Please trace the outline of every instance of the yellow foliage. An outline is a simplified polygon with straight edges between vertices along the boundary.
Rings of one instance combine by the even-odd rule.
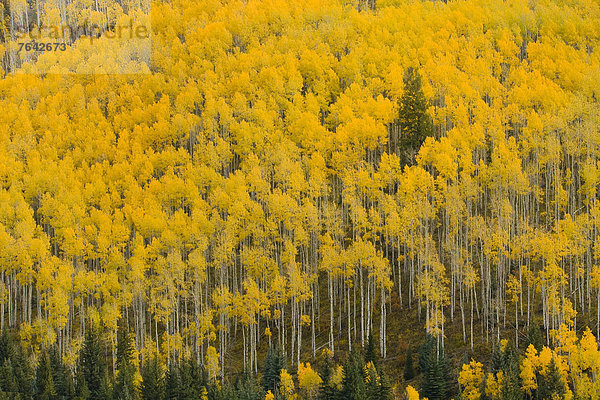
[[[318,373],[314,371],[311,367],[310,363],[300,363],[298,366],[298,374],[297,372],[299,387],[305,394],[304,398],[311,399],[316,397],[319,392],[319,388],[322,382],[322,380]]]
[[[216,379],[219,372],[219,354],[213,346],[209,346],[207,350],[206,359],[206,368],[210,379]]]
[[[416,389],[415,389],[410,385],[408,385],[406,389],[406,399],[409,400],[419,400],[419,394]]]
[[[471,363],[462,365],[462,370],[459,374],[458,381],[462,388],[462,395],[465,399],[472,400],[479,400],[482,395],[481,391],[484,377],[483,366],[481,363],[471,360]]]
[[[338,390],[341,390],[342,386],[343,374],[343,367],[339,364],[334,370],[332,375],[330,379],[330,384],[333,386],[337,387]]]
[[[287,371],[286,369],[282,369],[280,373],[280,390],[282,395],[284,399],[288,400],[292,400],[296,397],[295,392],[295,387],[294,382],[291,375]]]

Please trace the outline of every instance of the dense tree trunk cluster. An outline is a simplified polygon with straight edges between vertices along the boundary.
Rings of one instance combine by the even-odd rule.
[[[34,358],[53,346],[74,374],[80,356],[92,370],[81,370],[93,398],[105,389],[105,379],[81,348],[95,328],[103,343],[104,361],[123,394],[132,392],[126,382],[139,364],[159,357],[174,381],[197,370],[179,371],[190,358],[205,368],[210,381],[243,370],[257,374],[268,348],[279,346],[290,372],[328,348],[336,358],[374,339],[384,360],[404,332],[420,330],[434,338],[436,364],[444,356],[449,336],[458,336],[465,348],[494,344],[509,333],[518,348],[531,326],[542,325],[542,342],[549,347],[561,332],[574,332],[587,325],[600,334],[599,156],[598,69],[600,5],[585,0],[560,5],[550,0],[493,2],[469,1],[444,3],[387,1],[347,4],[289,0],[230,2],[176,0],[152,4],[153,54],[148,75],[15,75],[4,43],[0,98],[0,330],[16,330]],[[76,41],[67,51],[37,62],[84,63],[85,41]],[[118,348],[120,323],[133,332],[131,349]],[[118,364],[122,352],[135,354],[135,364]],[[130,11],[114,6],[115,19]],[[15,15],[4,12],[3,30]],[[40,373],[43,377],[49,361],[44,356]],[[248,390],[262,387],[245,379]],[[48,2],[47,15],[59,15]],[[110,9],[99,3],[100,16]],[[429,371],[440,376],[440,364]],[[99,57],[112,55],[110,46]],[[347,366],[358,369],[356,359]]]

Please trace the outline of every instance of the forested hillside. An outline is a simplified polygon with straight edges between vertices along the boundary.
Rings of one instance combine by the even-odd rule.
[[[151,3],[152,55],[148,71],[141,74],[28,74],[15,67],[8,31],[16,18],[14,9],[2,4],[0,88],[0,384],[5,398],[165,398],[314,399],[377,399],[426,396],[431,399],[598,398],[600,394],[598,338],[600,332],[600,3],[589,0],[451,0],[447,1],[387,0],[350,2],[305,0],[170,0]],[[90,60],[84,38],[40,63],[59,62],[71,70]],[[46,15],[68,19],[80,2],[19,1],[21,15],[41,6]],[[126,13],[126,7],[103,1],[91,5],[107,27]]]

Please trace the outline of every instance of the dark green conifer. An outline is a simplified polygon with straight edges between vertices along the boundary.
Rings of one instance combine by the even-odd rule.
[[[543,346],[543,340],[541,331],[539,325],[533,322],[528,329],[527,338],[527,347],[530,343],[535,347],[538,352],[542,350]]]
[[[206,373],[193,359],[183,361],[179,369],[179,382],[178,399],[183,400],[194,400],[199,399],[204,391],[205,391],[208,380]]]
[[[172,363],[170,363],[166,373],[165,380],[165,399],[170,400],[177,400],[179,397],[180,380],[179,376],[179,372],[176,366]]]
[[[537,380],[538,386],[535,398],[539,400],[548,399],[563,398],[565,393],[565,388],[562,381],[554,359],[552,359],[547,371],[546,374],[537,374]]]
[[[428,335],[425,342],[421,347],[419,353],[419,359],[420,369],[423,376],[421,391],[422,396],[426,397],[430,400],[443,400],[448,398],[450,386],[450,368],[443,349],[439,349],[435,340],[432,336]]]
[[[89,396],[90,400],[105,400],[107,395],[108,387],[106,380],[106,370],[104,354],[100,334],[97,327],[90,326],[86,333],[84,342],[80,357],[80,366]]]
[[[326,353],[320,365],[319,371],[322,381],[320,385],[319,392],[319,400],[334,400],[337,398],[338,392],[337,388],[332,385],[330,381],[333,374],[334,363],[329,353]]]
[[[281,349],[278,347],[271,347],[268,351],[265,360],[263,378],[263,387],[266,392],[270,390],[273,394],[278,390],[280,382],[280,376],[281,370],[285,368],[285,361]]]
[[[70,399],[74,397],[74,385],[71,373],[65,366],[61,358],[58,348],[54,346],[49,353],[50,362],[54,385],[57,395],[59,399]]]
[[[13,349],[12,362],[13,372],[17,386],[17,391],[22,399],[31,399],[34,394],[34,371],[32,366],[19,338],[13,338],[12,343]]]
[[[372,333],[372,331],[370,331],[368,336],[367,345],[365,352],[365,363],[373,362],[374,366],[378,364],[378,359],[377,352]]]
[[[415,68],[408,68],[405,74],[404,81],[405,88],[400,102],[399,113],[400,134],[399,143],[399,154],[403,165],[413,165],[415,161],[415,157],[426,138],[433,135],[433,124],[431,118],[427,113],[428,106],[429,106],[422,89],[422,83],[420,73]]]
[[[161,368],[160,363],[157,357],[153,357],[152,359],[143,364],[141,371],[142,381],[140,388],[141,400],[162,400],[164,395],[164,381]]]
[[[360,353],[355,351],[351,351],[345,364],[344,365],[344,374],[342,382],[341,398],[348,400],[361,400],[365,399],[367,394],[365,380],[364,361]]]
[[[50,357],[47,351],[43,351],[40,356],[40,359],[37,367],[35,381],[35,400],[53,400],[58,398],[55,388]]]
[[[263,400],[265,396],[265,391],[263,391],[255,377],[251,372],[245,371],[237,378],[235,386],[236,390],[236,395],[239,400]],[[279,393],[277,389],[277,393]]]
[[[75,377],[75,394],[74,398],[78,400],[86,400],[90,398],[90,392],[88,388],[86,380],[83,372],[81,366],[80,367]]]
[[[379,373],[380,377],[380,382],[379,395],[378,399],[381,400],[390,400],[393,398],[392,387],[387,375],[384,371],[382,367]]]
[[[113,396],[115,400],[132,400],[135,396],[134,380],[135,368],[133,364],[133,360],[134,348],[130,333],[126,324],[122,319],[118,329],[117,340],[117,373]]]

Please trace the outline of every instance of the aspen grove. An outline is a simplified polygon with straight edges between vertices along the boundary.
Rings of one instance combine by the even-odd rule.
[[[153,398],[149,380],[186,369],[222,390],[237,376],[260,376],[255,398],[308,399],[327,398],[327,389],[347,394],[345,398],[378,398],[387,378],[394,397],[418,398],[417,388],[431,399],[460,395],[464,398],[597,398],[600,386],[595,370],[600,371],[600,354],[589,367],[582,361],[597,348],[600,326],[600,3],[590,0],[355,0],[158,0],[151,3],[152,55],[148,73],[127,75],[19,73],[8,31],[17,19],[39,24],[52,16],[71,25],[84,2],[61,0],[24,1],[1,5],[0,82],[0,329],[35,368],[36,383],[58,366],[87,382],[88,398],[108,398],[92,383],[94,354],[102,354],[108,389],[127,398]],[[416,379],[402,370],[410,347],[439,361],[447,358],[454,375],[444,392],[426,385],[428,369],[420,365]],[[106,29],[134,6],[108,0],[91,5]],[[83,38],[58,55],[69,68],[89,62]],[[353,370],[366,382],[361,396],[349,393]],[[219,398],[207,384],[190,398]],[[557,377],[548,395],[541,392],[543,377]],[[508,396],[510,378],[520,394]],[[267,374],[265,359],[278,366]]]

